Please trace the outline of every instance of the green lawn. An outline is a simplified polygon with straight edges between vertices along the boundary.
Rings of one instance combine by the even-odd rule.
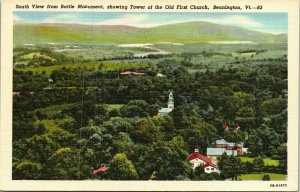
[[[265,158],[264,160],[264,164],[267,166],[279,166],[279,160],[269,159],[271,158]]]
[[[271,158],[265,158],[264,160],[264,164],[267,166],[279,166],[279,160],[269,159]],[[253,162],[254,158],[248,157],[239,157],[242,163],[243,162]]]
[[[30,60],[34,58],[35,57],[41,57],[46,58],[51,60],[55,60],[55,59],[47,55],[43,54],[42,54],[39,52],[32,52],[30,53],[19,57],[22,59]]]
[[[238,179],[245,180],[262,180],[263,176],[267,174],[270,176],[270,180],[284,180],[286,179],[286,175],[281,174],[269,173],[257,173],[255,174],[244,174],[238,177]]]
[[[35,113],[39,112],[45,115],[47,117],[44,117],[45,119],[35,121],[35,125],[42,124],[44,125],[46,129],[46,133],[51,133],[51,132],[59,130],[62,131],[63,129],[61,126],[62,124],[74,121],[72,117],[66,116],[63,118],[57,118],[56,116],[60,114],[65,109],[67,109],[73,106],[75,104],[63,104],[59,105],[55,105],[43,108],[40,108],[33,111],[33,113]]]
[[[107,106],[107,110],[110,111],[114,109],[119,109],[125,105],[121,104],[106,104]]]
[[[81,67],[81,68],[92,69],[97,69],[101,65],[100,63],[88,62],[86,63],[71,64],[67,64],[48,66],[29,67],[23,68],[16,68],[16,70],[23,71],[31,71],[35,73],[42,73],[44,70],[47,75],[50,75],[54,70],[58,70],[63,68],[64,67],[69,69],[73,69]],[[109,62],[102,62],[103,69],[107,70],[108,71],[113,70],[130,68],[141,67],[145,65],[146,64],[134,63],[129,63]]]
[[[50,120],[38,120],[34,123],[39,124],[41,123],[44,124],[44,125],[46,129],[46,133],[51,133],[52,131],[61,130],[62,130],[62,128],[58,126],[57,122],[55,121],[57,120],[48,119]]]
[[[73,106],[75,104],[61,104],[59,105],[54,105],[47,107],[41,108],[34,110],[35,113],[40,112],[45,114],[49,117],[47,118],[55,118],[55,116],[59,114],[64,110],[69,108]]]
[[[71,117],[65,117],[67,118],[59,119],[51,119],[37,120],[35,123],[35,125],[42,124],[45,126],[46,132],[47,133],[51,133],[57,131],[66,131],[63,127],[62,129],[62,125],[66,123],[70,123],[74,122],[74,119]]]

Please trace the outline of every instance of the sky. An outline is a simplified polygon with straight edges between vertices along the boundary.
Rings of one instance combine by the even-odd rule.
[[[179,23],[193,21],[205,21],[225,25],[236,26],[251,30],[252,30],[276,34],[283,33],[287,33],[288,27],[288,17],[287,13],[165,13],[120,13],[112,12],[108,13],[98,12],[14,12],[14,21],[25,23],[70,23],[96,25],[129,25],[139,27],[152,27],[169,24]]]

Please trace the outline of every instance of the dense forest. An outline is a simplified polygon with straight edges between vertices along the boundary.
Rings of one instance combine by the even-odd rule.
[[[145,58],[133,58],[132,54],[103,59],[80,59],[56,52],[49,48],[35,48],[15,47],[14,53],[13,90],[13,179],[68,180],[96,179],[117,180],[222,180],[252,173],[268,173],[287,174],[287,55],[269,56],[270,50],[255,47],[250,49],[235,47],[236,51],[227,52],[208,49],[196,52],[185,52],[167,55],[150,55]],[[193,170],[186,157],[197,148],[205,155],[207,147],[213,146],[215,141],[222,138],[234,142],[244,142],[249,151],[245,156],[253,161],[244,161],[239,157],[235,157],[223,155],[219,163],[221,174],[206,174],[201,167]],[[175,108],[168,116],[158,116],[158,109],[166,106],[170,90],[174,95]],[[135,71],[145,73],[144,75],[119,75],[125,71]],[[109,167],[103,172],[92,175],[92,171],[101,166]],[[264,164],[264,159],[271,159],[279,163],[275,166]],[[115,68],[109,68],[106,60],[122,66]],[[23,55],[39,52],[29,60]],[[229,126],[229,130],[225,132],[222,126],[225,122]],[[235,131],[233,126],[238,122],[241,130]],[[27,60],[26,65],[18,65],[15,63]],[[68,67],[68,63],[73,63],[75,67]],[[31,70],[43,66],[39,71]],[[265,175],[264,179],[268,180],[269,175]],[[259,54],[267,54],[262,58]],[[89,62],[93,67],[87,67]]]

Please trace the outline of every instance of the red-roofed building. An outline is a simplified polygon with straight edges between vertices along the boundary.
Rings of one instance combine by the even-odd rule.
[[[228,130],[229,128],[230,127],[226,124],[223,124],[223,128],[224,130]]]
[[[106,166],[102,166],[97,169],[92,170],[92,174],[95,174],[99,172],[104,172],[108,169],[107,168]]]
[[[126,72],[122,72],[119,74],[125,76],[134,75],[144,75],[146,74],[142,72],[138,72],[124,71]]]
[[[200,153],[198,149],[195,149],[195,152],[189,155],[188,157],[188,161],[193,165],[193,169],[194,169],[199,166],[202,165],[204,168],[205,173],[210,173],[215,172],[219,173],[219,170],[217,166],[212,163],[211,159],[204,155]]]
[[[139,72],[132,72],[133,75],[145,75],[145,73]]]
[[[220,173],[219,169],[218,168],[215,164],[211,163],[206,163],[204,166],[204,172],[206,173],[210,173],[215,172]]]
[[[129,71],[124,71],[126,72],[121,72],[120,75],[131,75],[131,72]]]
[[[211,159],[210,159],[204,155],[200,153],[198,149],[195,149],[195,152],[189,155],[188,157],[188,161],[193,165],[193,169],[195,169],[197,166],[202,165],[204,166],[206,163],[211,163]]]

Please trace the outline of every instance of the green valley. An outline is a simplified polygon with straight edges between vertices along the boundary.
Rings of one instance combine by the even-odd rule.
[[[227,180],[285,180],[288,174],[287,149],[288,53],[287,35],[262,32],[235,26],[224,25],[202,21],[193,21],[154,26],[140,27],[128,25],[118,25],[70,23],[53,23],[39,22],[38,16],[34,22],[14,22],[13,68],[13,144],[12,177],[15,180],[181,180],[190,181]],[[108,16],[115,19],[121,17],[118,12]],[[103,20],[107,19],[104,13],[97,16]],[[36,14],[43,18],[52,13]],[[82,13],[85,19],[92,16]],[[54,17],[60,19],[65,17]]]

